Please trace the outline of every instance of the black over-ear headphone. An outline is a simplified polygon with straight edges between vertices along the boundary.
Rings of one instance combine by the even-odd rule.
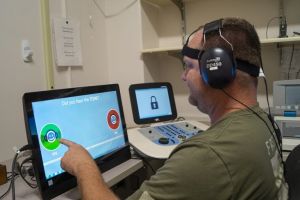
[[[200,72],[204,82],[214,88],[222,89],[228,85],[229,83],[233,81],[236,75],[236,69],[241,70],[251,75],[251,76],[258,77],[260,68],[258,66],[251,64],[247,61],[242,60],[234,58],[233,53],[233,46],[222,34],[223,22],[222,24],[223,19],[219,19],[211,22],[204,25],[203,31],[204,39],[204,45],[206,41],[206,36],[210,33],[217,32],[220,37],[227,43],[229,48],[214,47],[204,50],[193,49],[188,47],[189,37],[186,42],[181,53],[185,56],[198,60],[200,69]],[[199,30],[199,28],[191,34],[191,35]]]
[[[223,37],[221,32],[222,26],[222,19],[213,21],[209,23],[205,24],[203,31],[204,39],[204,45],[206,41],[206,35],[212,32],[217,31],[219,32],[219,36],[232,48],[228,49],[216,47],[211,48],[201,51],[198,57],[199,66],[200,68],[200,72],[205,83],[211,86],[211,87],[221,89],[228,85],[236,76],[236,62],[233,56],[233,48],[231,44]]]

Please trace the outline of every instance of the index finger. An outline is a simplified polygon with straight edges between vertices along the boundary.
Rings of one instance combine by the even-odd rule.
[[[73,146],[71,145],[75,145],[75,143],[69,140],[61,138],[60,141],[60,143],[67,146],[68,147]]]

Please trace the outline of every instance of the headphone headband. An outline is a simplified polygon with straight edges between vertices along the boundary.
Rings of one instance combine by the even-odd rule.
[[[219,19],[208,23],[204,25],[203,33],[204,35],[211,32],[216,31],[217,31],[223,28],[223,22],[222,24],[223,19]]]
[[[260,68],[259,67],[255,65],[250,63],[247,61],[240,59],[236,59],[237,69],[238,69],[254,77],[258,77]],[[183,56],[186,56],[193,59],[198,59],[199,56],[202,51],[200,50],[191,48],[186,45],[188,44],[184,45],[182,50],[181,52]]]

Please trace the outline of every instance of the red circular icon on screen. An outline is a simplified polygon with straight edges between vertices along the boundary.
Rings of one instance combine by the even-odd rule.
[[[117,129],[119,126],[120,122],[120,118],[119,114],[115,109],[114,111],[113,109],[109,111],[107,115],[107,120],[108,124],[111,129]]]

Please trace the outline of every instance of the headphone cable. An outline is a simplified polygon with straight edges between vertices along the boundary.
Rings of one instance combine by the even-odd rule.
[[[259,60],[260,58],[261,69],[263,73],[263,77],[265,88],[266,98],[268,109],[268,117],[272,125],[276,135],[278,143],[279,143],[280,151],[281,159],[282,157],[282,138],[280,129],[278,125],[274,119],[273,119],[270,108],[269,100],[269,96],[267,80],[265,76],[265,73],[262,60],[262,58],[260,55]]]
[[[274,140],[279,154],[281,158],[281,162],[283,163],[282,153],[281,148],[280,142],[276,134],[276,139],[272,131],[265,120],[256,112],[254,110],[244,103],[235,98],[228,93],[223,89],[221,89],[226,96],[230,97],[230,98],[244,106],[254,114],[265,124]],[[266,113],[269,119],[270,119],[269,115]],[[271,120],[271,124],[273,124],[272,122]],[[272,125],[274,128],[274,129],[276,128]]]

